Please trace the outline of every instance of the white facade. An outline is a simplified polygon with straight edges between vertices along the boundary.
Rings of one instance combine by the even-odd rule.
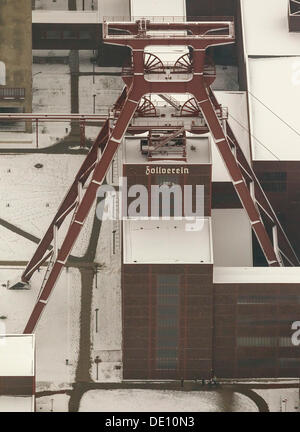
[[[132,17],[164,17],[167,22],[168,16],[172,21],[174,17],[186,17],[186,7],[185,0],[150,0],[130,0],[131,14]]]
[[[0,376],[18,376],[22,377],[27,376],[35,376],[35,342],[34,335],[0,335]]]
[[[212,233],[214,253],[214,262],[215,266],[232,267],[250,267],[253,265],[252,250],[252,232],[249,218],[244,209],[212,209]]]
[[[288,23],[288,2],[284,0],[266,0],[262,3],[258,0],[242,0],[242,21],[248,82],[249,113],[252,151],[254,160],[278,160],[283,161],[300,160],[300,138],[298,109],[300,94],[300,33],[289,32]]]
[[[140,220],[125,220],[123,223],[123,237],[124,241],[123,250],[125,264],[189,264],[212,264],[213,258],[211,228],[211,222],[210,218],[200,218],[196,221],[188,220],[148,220],[144,221]]]
[[[300,35],[296,33],[290,33],[288,26],[288,0],[257,0],[241,0],[242,6],[244,35],[245,33],[246,51],[249,56],[291,56],[300,55]]]

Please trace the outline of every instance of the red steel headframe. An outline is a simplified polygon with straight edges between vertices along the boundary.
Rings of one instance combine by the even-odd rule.
[[[216,112],[216,102],[210,89],[211,82],[204,73],[206,49],[210,46],[233,44],[235,40],[233,19],[226,21],[184,22],[173,23],[151,22],[147,19],[134,22],[103,22],[103,38],[105,43],[129,46],[132,51],[132,71],[128,70],[126,81],[127,87],[117,101],[115,106],[116,118],[114,126],[111,130],[109,119],[103,126],[94,144],[82,165],[70,189],[22,276],[23,282],[28,282],[34,273],[50,257],[50,263],[38,299],[23,333],[32,333],[34,330],[60,274],[71,252],[95,199],[97,190],[102,183],[118,148],[143,96],[147,94],[188,93],[193,95],[224,161],[241,202],[249,217],[252,228],[260,244],[269,265],[278,266],[283,264],[281,256],[272,243],[266,230],[255,198],[251,192],[245,179],[245,173],[240,161],[245,158],[238,144],[232,144],[235,138],[224,131]],[[145,78],[145,48],[150,45],[180,45],[192,47],[193,53],[192,78],[187,81],[166,80],[150,81]],[[61,247],[57,250],[53,244],[56,231],[70,212],[73,212],[73,217]],[[298,264],[297,256],[289,254],[292,264]],[[85,193],[81,190],[84,184],[88,184]],[[236,155],[236,148],[241,156],[239,161]],[[173,30],[178,33],[165,35]],[[153,32],[149,36],[148,31]]]

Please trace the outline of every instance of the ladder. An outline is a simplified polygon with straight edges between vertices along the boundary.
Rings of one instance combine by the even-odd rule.
[[[158,96],[165,101],[170,105],[174,107],[175,109],[179,111],[181,109],[181,105],[180,104],[174,97],[169,94],[162,94],[162,93],[158,95]]]

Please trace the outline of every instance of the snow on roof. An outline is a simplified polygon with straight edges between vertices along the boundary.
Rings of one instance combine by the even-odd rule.
[[[32,10],[32,23],[36,24],[37,23],[46,23],[61,24],[59,23],[66,24],[64,23],[73,24],[98,24],[99,20],[97,11],[73,11],[51,10]]]
[[[164,17],[164,21],[173,21],[175,17],[182,17],[184,20],[186,16],[186,4],[185,0],[163,0],[165,1],[157,0],[131,0],[130,3],[132,20],[139,17],[156,17]],[[175,63],[178,58],[189,52],[188,47],[184,46],[169,46],[150,46],[146,47],[145,51],[156,55],[164,62],[170,62]],[[172,34],[182,34],[182,32],[172,31]]]
[[[169,17],[173,19],[173,17],[186,17],[186,4],[185,0],[150,0],[130,0],[131,12],[131,17],[145,17],[149,16],[165,17]]]
[[[212,209],[212,232],[214,256],[214,264],[217,266],[231,267],[236,266],[253,266],[252,253],[252,232],[249,218],[244,209]]]
[[[123,147],[123,160],[125,164],[144,164],[148,165],[155,164],[178,164],[182,165],[191,164],[211,164],[211,150],[210,139],[207,137],[191,136],[186,139],[186,152],[187,162],[174,160],[148,161],[148,157],[141,153],[140,146],[140,142],[143,137],[133,137],[135,138],[128,137],[125,139]]]
[[[247,55],[252,56],[279,56],[300,55],[300,33],[289,33],[288,22],[288,0],[242,0],[243,24],[244,29]]]
[[[278,58],[249,58],[249,94],[251,121],[252,143],[253,160],[300,160],[300,139],[299,116],[300,84],[299,76],[300,64],[300,57],[282,57]],[[299,48],[300,46],[300,36],[299,38]]]
[[[34,412],[34,396],[25,397],[21,396],[0,396],[0,412]]]
[[[126,1],[122,0],[98,0],[98,6],[100,22],[102,22],[103,18],[110,17],[127,17],[128,20],[130,20],[130,4],[129,0]]]
[[[159,57],[159,58],[164,64],[169,63],[174,63],[183,55],[188,53],[189,51],[187,46],[175,45],[152,46],[151,46],[152,45],[145,47],[145,52],[152,53]],[[174,31],[173,34],[175,33]]]
[[[241,283],[239,284],[248,283],[261,283],[266,284],[273,283],[300,283],[300,275],[299,268],[295,267],[214,267],[213,272],[213,283]]]
[[[35,344],[34,335],[0,335],[0,376],[34,376],[35,370],[34,360],[35,356]]]
[[[228,108],[229,117],[228,121],[247,159],[250,160],[250,154],[249,131],[247,97],[245,92],[235,91],[214,91],[215,95],[219,103]],[[212,180],[215,182],[232,181],[225,165],[216,146],[212,139]]]
[[[124,242],[124,264],[131,264],[135,263],[140,264],[150,263],[163,264],[169,263],[178,264],[183,264],[187,263],[196,264],[208,264],[212,262],[211,225],[210,218],[203,218],[198,220],[198,224],[192,221],[184,220],[138,220],[128,219],[123,222]]]

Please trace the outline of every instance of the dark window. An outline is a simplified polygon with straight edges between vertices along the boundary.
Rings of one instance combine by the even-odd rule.
[[[278,304],[282,303],[287,304],[300,304],[300,296],[298,295],[277,295],[279,296],[273,295],[239,295],[238,298],[238,304]]]
[[[296,321],[296,317],[293,319],[260,319],[256,317],[244,315],[239,315],[241,316],[238,316],[237,320],[239,324],[249,325],[258,326],[263,326],[282,325],[286,325],[290,326],[293,321]]]
[[[249,296],[243,295],[239,295],[238,298],[238,304],[272,304],[276,303],[276,296],[262,295],[263,296],[257,295],[247,295]]]
[[[81,30],[79,33],[79,37],[80,39],[84,39],[87,40],[92,39],[92,36],[90,32],[88,31]]]
[[[238,362],[238,367],[252,368],[267,367],[274,367],[274,366],[276,363],[276,359],[272,358],[255,358],[251,359],[247,358],[248,359],[239,359]]]
[[[77,39],[78,37],[78,32],[67,30],[66,29],[63,33],[63,38],[66,39]]]
[[[178,363],[179,326],[179,297],[180,277],[176,275],[157,275],[157,311],[156,315],[157,319],[156,362],[156,368],[162,370],[176,370]]]
[[[46,39],[61,39],[61,33],[60,31],[52,30],[48,30],[46,33]]]
[[[177,185],[180,184],[179,177],[179,175],[171,175],[167,174],[169,175],[156,175],[155,180],[156,180],[156,184],[160,186],[162,185],[166,185],[171,186],[175,184]]]
[[[267,192],[282,192],[286,191],[287,172],[266,172],[265,173],[261,173],[259,176],[263,189]]]
[[[300,367],[300,358],[279,358],[279,366],[282,368],[291,368]]]
[[[15,99],[24,99],[25,97],[25,88],[16,88],[4,87],[0,87],[0,99],[10,99],[14,100]]]
[[[160,186],[159,187],[163,186],[167,186],[170,188],[175,185],[180,185],[180,176],[178,175],[156,175],[155,178],[156,185]],[[174,193],[170,193],[170,214],[164,215],[165,216],[175,217],[175,212],[174,205],[175,207],[174,197]],[[163,216],[163,208],[162,195],[160,192],[159,197],[159,216]],[[180,213],[179,216],[176,211],[176,215],[180,217]]]
[[[237,346],[242,347],[270,347],[268,348],[280,346],[281,347],[293,347],[292,341],[291,337],[281,336],[282,337],[272,336],[242,336],[237,338]]]

